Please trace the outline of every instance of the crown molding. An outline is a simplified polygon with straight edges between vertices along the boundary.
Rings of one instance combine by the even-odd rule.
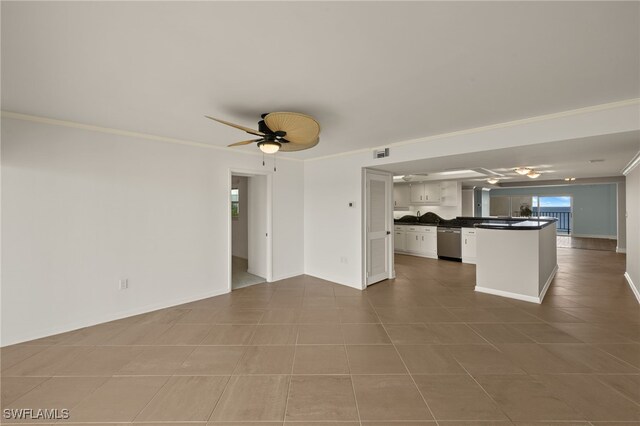
[[[423,143],[446,138],[478,133],[505,128],[540,122],[583,114],[608,110],[629,106],[640,105],[640,98],[633,98],[625,100],[570,110],[522,119],[521,119],[451,132],[430,136],[391,143],[370,148],[366,148],[306,159],[305,161],[313,161],[351,155],[377,150],[385,148],[390,148],[413,144]]]
[[[262,156],[262,153],[235,150],[228,147],[222,147],[195,141],[174,138],[156,135],[93,125],[76,122],[31,115],[2,110],[0,113],[1,117],[37,123],[97,132],[102,133],[128,137],[189,146],[207,149],[218,150],[237,154],[257,156]],[[279,155],[278,160],[295,161],[304,161],[297,158],[280,157]]]
[[[308,162],[353,155],[363,153],[368,153],[378,149],[396,147],[413,144],[423,143],[446,138],[483,132],[556,119],[560,118],[636,105],[640,105],[640,97],[625,100],[576,109],[511,121],[473,128],[392,143],[369,148],[365,148],[303,159],[301,158],[277,157],[282,160],[291,161]],[[261,156],[262,153],[233,150],[227,147],[222,147],[199,142],[156,135],[93,125],[7,111],[1,111],[1,116],[7,118],[92,131],[168,143],[172,143],[209,149],[213,149],[247,155]],[[636,155],[634,164],[627,165],[624,170],[629,171],[638,164]]]
[[[622,174],[626,176],[640,164],[640,150],[625,167],[622,171]]]

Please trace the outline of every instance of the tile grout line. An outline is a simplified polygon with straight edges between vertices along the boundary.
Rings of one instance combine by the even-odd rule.
[[[292,381],[296,359],[298,342],[299,332],[299,323],[296,326],[296,337],[294,345],[294,350],[291,368],[290,373],[288,380],[287,392],[286,397],[284,410],[283,415],[283,426],[287,419],[287,414],[289,401],[291,394]]]
[[[456,360],[460,366],[467,374],[480,388],[494,404],[497,409],[502,413],[504,414],[506,418],[510,420],[511,422],[515,422],[517,420],[512,419],[498,404],[495,400],[488,392],[476,379],[460,362]],[[525,372],[525,375],[529,376],[529,374]]]
[[[343,336],[343,348],[345,355],[347,363],[349,374],[349,378],[352,386],[352,390],[354,398],[355,406],[358,419],[358,425],[362,426],[362,420],[359,408],[358,399],[356,394],[354,380],[352,372],[351,363],[348,352],[345,338],[344,337],[344,332],[342,328],[342,318],[340,318],[340,329]],[[367,303],[371,304],[367,296]],[[377,314],[374,309],[374,312],[378,318]],[[334,295],[335,297],[335,290]]]
[[[424,396],[420,390],[413,376],[407,366],[404,360],[400,354],[396,346],[388,332],[384,324],[381,323],[383,329],[395,351],[397,355],[401,361],[415,388],[418,393],[425,404],[434,422],[439,426],[439,423],[431,408],[427,402]],[[374,310],[379,318],[379,316],[374,305]]]

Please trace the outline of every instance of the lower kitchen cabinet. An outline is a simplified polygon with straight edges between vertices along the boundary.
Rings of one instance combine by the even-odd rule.
[[[476,263],[476,228],[462,228],[462,263]]]
[[[437,227],[433,226],[421,226],[395,225],[394,232],[395,252],[433,258],[437,258]]]
[[[394,251],[404,252],[406,249],[406,232],[396,230],[394,233]]]

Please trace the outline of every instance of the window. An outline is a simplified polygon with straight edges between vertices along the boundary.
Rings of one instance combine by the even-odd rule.
[[[234,187],[231,191],[231,208],[232,218],[239,218],[239,189],[235,188]]]

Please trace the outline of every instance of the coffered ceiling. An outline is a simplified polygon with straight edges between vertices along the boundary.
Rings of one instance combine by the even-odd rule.
[[[640,131],[628,132],[533,145],[486,151],[475,153],[425,159],[386,165],[377,168],[392,172],[396,175],[412,175],[412,180],[460,180],[467,186],[480,186],[493,187],[485,181],[490,176],[499,177],[499,184],[527,183],[562,180],[570,176],[577,179],[571,183],[581,183],[581,179],[622,176],[622,170],[640,150]],[[533,179],[517,174],[514,167],[531,167],[542,174],[538,178]]]

